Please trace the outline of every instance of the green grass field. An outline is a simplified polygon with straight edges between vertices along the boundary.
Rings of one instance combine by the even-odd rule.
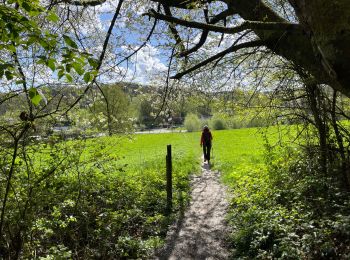
[[[263,140],[262,135],[257,128],[253,128],[249,129],[243,129],[233,130],[217,131],[213,133],[214,138],[212,151],[213,157],[212,161],[214,168],[223,172],[225,177],[226,175],[234,171],[236,172],[243,168],[250,168],[259,167],[263,162]]]
[[[135,173],[142,172],[153,167],[158,171],[164,171],[165,167],[166,145],[172,144],[173,160],[173,164],[175,175],[178,170],[182,171],[191,163],[197,170],[201,159],[202,151],[199,143],[201,132],[195,132],[193,133],[146,134],[130,136],[132,137],[105,137],[99,138],[98,142],[106,145],[102,153],[113,155],[116,159],[112,166],[119,168],[123,166],[126,173]],[[254,128],[246,129],[213,131],[212,163],[214,168],[223,171],[224,173],[244,167],[252,168],[261,166],[263,163],[264,145],[263,130]],[[274,141],[277,137],[272,134]],[[96,142],[96,140],[91,140],[90,142]]]
[[[202,150],[200,146],[200,132],[192,133],[144,134],[139,135],[104,137],[64,142],[55,142],[34,146],[30,156],[37,159],[33,165],[36,178],[28,179],[25,170],[13,184],[14,189],[20,189],[24,183],[40,185],[45,188],[34,190],[31,196],[36,205],[31,233],[34,242],[27,242],[25,255],[29,256],[35,251],[48,252],[52,246],[61,248],[70,256],[74,258],[74,251],[85,258],[106,257],[147,258],[155,247],[161,245],[168,226],[189,201],[190,175],[199,173],[202,156]],[[263,138],[257,129],[214,131],[212,168],[222,170],[225,183],[229,185],[247,171],[252,171],[263,164]],[[168,144],[172,144],[173,162],[173,214],[166,215],[166,169],[165,164],[166,148]],[[8,205],[16,205],[18,198],[11,197]],[[17,214],[15,206],[12,214]],[[56,169],[51,177],[52,168]],[[45,177],[45,181],[38,182]],[[26,196],[25,189],[22,196]]]
[[[201,132],[188,133],[147,134],[105,137],[63,142],[54,141],[31,146],[27,153],[26,161],[16,161],[17,172],[11,188],[18,193],[9,197],[8,210],[13,217],[13,225],[21,216],[21,208],[26,207],[26,199],[30,199],[33,204],[29,228],[31,237],[24,246],[24,255],[33,258],[33,254],[45,257],[49,255],[53,258],[64,255],[68,258],[78,258],[91,259],[98,258],[145,259],[151,256],[154,249],[162,245],[168,227],[189,203],[190,175],[199,173],[202,160],[202,150],[199,144]],[[271,127],[267,129],[258,128],[213,131],[212,169],[222,171],[222,182],[228,186],[231,199],[228,220],[235,229],[235,233],[230,238],[243,257],[247,251],[254,255],[259,254],[251,247],[251,241],[264,248],[264,232],[276,232],[281,239],[292,239],[286,234],[298,226],[298,222],[309,219],[297,202],[292,208],[289,203],[283,204],[281,198],[293,198],[303,193],[293,193],[297,179],[300,190],[308,190],[313,184],[303,180],[298,174],[290,175],[289,161],[294,165],[293,157],[298,159],[298,150],[289,142],[297,136],[296,127],[284,128]],[[165,157],[168,143],[172,145],[173,161],[173,214],[167,214]],[[298,219],[282,225],[275,216],[283,216],[283,219]],[[271,149],[277,143],[281,145]],[[254,232],[260,228],[261,233]]]
[[[116,159],[110,166],[117,169],[123,168],[125,176],[130,177],[144,176],[153,172],[161,172],[165,175],[165,167],[166,145],[172,144],[174,174],[175,178],[179,173],[183,177],[188,174],[198,172],[201,159],[202,151],[199,143],[201,132],[195,132],[193,133],[144,134],[127,137],[102,137],[97,141],[105,146],[101,152],[111,155]],[[261,167],[264,163],[264,145],[265,141],[264,136],[266,129],[251,128],[249,129],[244,129],[213,131],[212,165],[214,169],[222,171],[224,175],[225,183],[229,185],[231,173],[236,173],[243,172],[247,170]],[[278,138],[274,128],[268,130],[270,141],[275,142]],[[95,139],[87,142],[97,142]]]
[[[212,161],[214,169],[220,170],[223,174],[223,179],[225,184],[230,186],[230,185],[234,184],[235,180],[247,172],[256,170],[265,167],[265,146],[267,142],[271,145],[274,145],[278,142],[289,142],[292,138],[290,137],[296,134],[288,128],[282,129],[278,129],[275,127],[268,128],[251,128],[217,131],[213,132],[213,159]]]
[[[50,142],[31,147],[30,156],[36,159],[33,165],[34,178],[28,178],[25,168],[16,181],[12,184],[14,189],[20,190],[23,185],[42,185],[44,189],[35,189],[31,196],[36,205],[31,233],[33,237],[25,246],[26,250],[25,255],[32,256],[32,252],[48,252],[55,248],[63,248],[57,255],[65,254],[74,258],[74,252],[79,252],[79,257],[91,259],[103,256],[108,259],[121,258],[147,258],[154,248],[161,244],[168,225],[189,201],[189,175],[200,171],[200,151],[198,133],[175,133],[171,134],[156,134],[106,137],[62,142]],[[165,158],[168,143],[172,145],[173,161],[173,214],[166,214],[166,168]],[[9,199],[9,204],[13,210],[12,214],[17,214],[18,199],[14,196]],[[26,195],[25,189],[22,189],[24,199]]]
[[[107,142],[113,154],[119,157],[118,163],[121,165],[128,164],[127,168],[134,169],[142,169],[143,167],[163,159],[165,163],[166,147],[169,143],[172,145],[174,161],[174,167],[182,162],[177,161],[185,156],[194,156],[196,163],[200,158],[202,151],[199,143],[201,132],[196,132],[192,133],[151,134],[134,135],[132,138],[104,137],[98,141]],[[261,130],[254,128],[249,129],[241,129],[233,130],[213,131],[213,163],[216,168],[224,169],[227,164],[236,166],[247,165],[251,166],[262,163],[263,148],[264,142]]]

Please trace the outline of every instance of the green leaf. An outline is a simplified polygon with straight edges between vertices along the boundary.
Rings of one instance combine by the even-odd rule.
[[[84,70],[82,66],[83,65],[77,62],[74,62],[72,65],[74,69],[80,76],[84,74]]]
[[[27,46],[29,46],[37,42],[37,38],[36,37],[31,35],[28,39],[26,43]]]
[[[90,82],[92,80],[92,76],[90,72],[87,72],[85,73],[83,78],[86,83]]]
[[[69,36],[65,35],[63,35],[64,40],[67,45],[73,48],[77,49],[78,47],[78,46]]]
[[[69,74],[65,74],[65,76],[68,82],[72,82],[73,80],[72,76]]]
[[[53,58],[50,58],[47,62],[47,66],[53,71],[55,71],[56,68],[55,61]]]
[[[58,71],[58,78],[61,79],[64,75],[64,70],[62,69]]]
[[[33,9],[32,8],[27,2],[23,2],[22,4],[22,8],[28,12],[29,12]]]
[[[25,81],[23,80],[19,80],[15,82],[18,86],[19,85],[25,83]]]
[[[98,61],[96,59],[92,58],[88,58],[88,61],[91,67],[92,66],[94,68],[96,68],[98,65]]]
[[[13,74],[9,71],[5,71],[5,75],[7,80],[12,80],[13,78]]]
[[[16,50],[15,46],[11,44],[12,45],[8,45],[7,48],[9,50],[14,53],[16,52]]]
[[[64,66],[66,67],[66,70],[69,74],[71,72],[72,64],[68,63]]]
[[[46,64],[46,61],[42,59],[39,59],[37,63],[38,64]]]
[[[40,101],[42,100],[42,96],[41,96],[36,88],[30,88],[29,91],[29,98],[30,98],[32,103],[36,106],[39,105]]]
[[[49,12],[48,16],[47,14],[47,19],[52,22],[57,23],[60,19],[58,15],[53,12]]]
[[[47,41],[41,38],[39,38],[39,44],[46,50],[50,50],[50,45],[46,42]]]
[[[29,12],[29,15],[33,17],[38,16],[41,12],[38,10],[33,10]]]

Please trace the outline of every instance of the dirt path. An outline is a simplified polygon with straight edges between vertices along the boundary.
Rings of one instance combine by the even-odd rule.
[[[169,230],[166,240],[166,246],[158,255],[158,259],[228,259],[229,254],[224,244],[224,240],[227,236],[228,231],[224,220],[227,210],[227,205],[225,189],[219,181],[219,173],[210,170],[208,164],[202,164],[202,176],[195,176],[192,182],[191,203],[178,223]]]

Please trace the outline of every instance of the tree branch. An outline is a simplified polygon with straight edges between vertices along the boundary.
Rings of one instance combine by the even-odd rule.
[[[179,57],[183,57],[187,56],[192,53],[197,51],[199,48],[203,46],[206,41],[209,31],[210,30],[203,30],[201,37],[198,43],[193,47],[187,50],[180,53],[179,52]],[[210,20],[209,19],[209,24],[214,24],[225,18],[230,15],[234,15],[234,11],[232,9],[228,9],[224,11],[215,16]]]
[[[235,45],[233,45],[229,48],[205,60],[190,68],[171,77],[173,79],[179,79],[183,77],[185,75],[214,61],[228,54],[236,51],[240,49],[252,47],[262,46],[264,45],[264,41],[258,40],[254,40],[256,41],[246,42],[241,44]]]
[[[176,41],[176,45],[178,45],[180,49],[181,52],[183,52],[185,51],[185,47],[181,38],[174,24],[169,24],[169,28],[174,37],[175,41]],[[166,15],[165,16],[169,17],[173,17],[169,6],[165,4],[162,4],[164,11]],[[151,10],[155,11],[154,9]]]
[[[198,5],[193,5],[193,0],[152,0],[153,2],[157,2],[162,4],[166,4],[168,6],[185,9],[194,9],[198,8]],[[208,1],[198,1],[198,3],[202,5],[207,2],[210,2],[210,0],[206,0]]]
[[[234,27],[225,27],[214,25],[202,23],[194,21],[189,21],[177,18],[172,16],[165,15],[158,13],[153,9],[149,9],[148,13],[143,14],[157,19],[162,20],[181,25],[186,27],[207,30],[220,33],[233,34],[244,31],[249,29],[254,30],[273,30],[290,31],[301,30],[300,25],[295,23],[281,22],[272,22],[250,21],[244,21],[241,25]]]
[[[207,30],[203,30],[201,37],[198,43],[193,47],[178,54],[179,57],[183,57],[187,56],[192,53],[195,52],[203,46],[206,41],[209,31]]]
[[[62,1],[71,5],[82,6],[97,6],[102,4],[106,2],[106,0],[64,0]]]
[[[135,50],[130,54],[122,59],[122,60],[117,63],[116,66],[120,65],[122,63],[130,58],[134,55],[145,46],[146,46],[147,43],[150,39],[153,34],[154,31],[158,20],[156,19],[155,19],[154,23],[145,41]]]
[[[112,34],[112,31],[116,22],[118,16],[120,12],[122,4],[124,0],[119,0],[119,2],[111,22],[105,39],[103,45],[102,51],[99,57],[98,62],[96,69],[98,73],[102,65],[110,38]],[[69,112],[85,95],[92,86],[95,81],[96,81],[97,75],[95,75],[92,81],[84,90],[84,91],[65,112],[65,114]]]

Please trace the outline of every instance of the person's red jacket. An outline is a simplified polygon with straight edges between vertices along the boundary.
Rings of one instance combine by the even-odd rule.
[[[211,133],[209,129],[207,128],[205,128],[202,133],[201,138],[200,145],[204,145],[203,144],[205,145],[207,141],[208,142],[209,140],[210,145],[213,138]]]

